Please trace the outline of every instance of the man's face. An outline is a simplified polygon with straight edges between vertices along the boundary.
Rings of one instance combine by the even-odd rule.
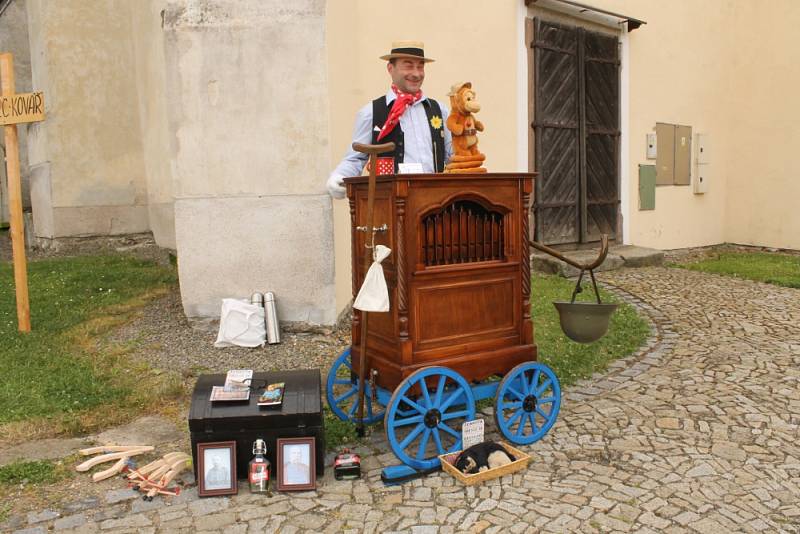
[[[394,63],[388,63],[387,68],[393,82],[401,91],[409,93],[415,93],[420,90],[425,75],[424,70],[425,61],[419,59],[398,58]]]

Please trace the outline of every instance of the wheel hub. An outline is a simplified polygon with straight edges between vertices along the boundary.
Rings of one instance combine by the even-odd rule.
[[[424,424],[429,428],[436,428],[441,420],[441,414],[439,410],[435,409],[431,409],[425,414],[424,419]]]
[[[523,401],[522,408],[527,412],[532,412],[536,409],[536,405],[537,401],[535,396],[529,394]]]

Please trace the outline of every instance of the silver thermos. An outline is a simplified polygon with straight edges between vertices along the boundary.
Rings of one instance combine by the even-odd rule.
[[[256,305],[262,307],[264,306],[264,296],[262,293],[256,292],[251,295],[250,302],[251,304]]]
[[[275,301],[275,296],[273,292],[265,292],[264,297],[265,316],[266,326],[267,342],[270,344],[275,344],[280,343],[280,333]]]

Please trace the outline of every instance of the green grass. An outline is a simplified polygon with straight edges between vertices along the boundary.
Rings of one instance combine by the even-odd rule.
[[[534,324],[534,340],[538,347],[539,360],[552,367],[562,386],[568,386],[583,378],[587,378],[594,373],[603,371],[609,363],[634,352],[648,337],[649,327],[646,321],[638,315],[634,308],[626,304],[621,304],[612,317],[608,333],[601,339],[590,344],[581,344],[569,340],[561,330],[558,314],[552,301],[569,301],[576,282],[556,276],[533,274],[532,279],[532,316]],[[590,282],[583,285],[584,291],[578,295],[577,301],[594,301],[594,293]],[[601,301],[606,302],[619,302],[614,296],[601,290]]]
[[[29,484],[51,484],[71,477],[74,473],[62,462],[56,462],[48,460],[30,461],[29,462],[19,461],[0,467],[0,485],[15,485],[24,483]]]
[[[737,253],[723,252],[713,258],[690,264],[677,264],[673,266],[699,271],[725,275],[793,288],[800,288],[800,256],[760,252],[741,252]]]
[[[331,451],[338,451],[341,446],[346,445],[352,445],[358,441],[355,424],[347,421],[343,421],[331,411],[326,402],[324,406],[324,422],[326,450]]]
[[[0,423],[16,422],[32,418],[50,418],[74,414],[124,399],[132,393],[136,381],[130,370],[133,364],[125,361],[123,349],[116,354],[98,354],[93,348],[97,336],[116,324],[120,324],[131,307],[130,302],[147,294],[163,290],[177,282],[174,269],[150,262],[116,256],[85,256],[30,262],[28,268],[32,331],[26,334],[18,333],[13,272],[10,262],[0,263],[0,359]]]

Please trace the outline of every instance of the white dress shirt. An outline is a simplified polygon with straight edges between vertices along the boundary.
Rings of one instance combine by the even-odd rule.
[[[424,173],[436,173],[433,157],[433,148],[430,127],[423,103],[426,98],[424,95],[401,116],[399,125],[404,135],[404,163],[420,163]],[[368,155],[355,151],[350,147],[342,160],[331,174],[328,183],[329,192],[336,198],[344,198],[344,193],[341,189],[342,177],[360,176],[368,159]],[[352,141],[364,144],[371,144],[373,125],[373,105],[371,101],[357,112]],[[439,102],[442,113],[442,127],[445,138],[445,163],[452,156],[452,140],[450,131],[445,126],[449,113],[448,107]],[[391,89],[385,95],[387,105],[391,104],[397,97]]]

